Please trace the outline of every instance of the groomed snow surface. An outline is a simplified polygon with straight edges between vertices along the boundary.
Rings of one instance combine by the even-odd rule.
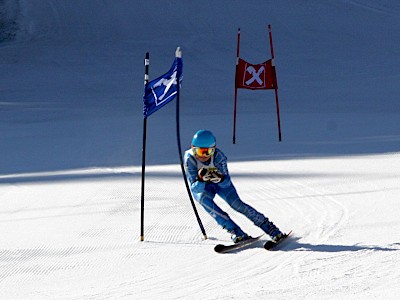
[[[0,299],[396,299],[400,293],[400,121],[400,32],[400,6],[396,0],[289,1],[274,3],[267,1],[94,1],[56,1],[0,0],[1,16],[5,16],[0,31],[10,33],[0,44]],[[204,241],[183,181],[177,148],[174,101],[148,118],[145,203],[145,240],[140,242],[141,166],[143,121],[142,108],[144,57],[150,51],[150,79],[169,70],[177,45],[183,49],[184,77],[180,100],[180,130],[183,149],[187,148],[195,131],[206,128],[216,133],[218,146],[228,155],[232,179],[242,199],[267,216],[284,231],[294,230],[292,239],[276,252],[262,249],[266,237],[247,249],[228,254],[217,254],[212,249],[218,243],[230,243],[230,237],[196,204],[208,237]],[[268,23],[272,25],[277,69],[282,128],[282,142],[278,141],[274,92],[239,90],[236,145],[232,144],[234,81],[237,29],[241,28],[241,57],[253,63],[260,63],[270,57],[267,30]],[[217,201],[248,234],[259,235],[261,230],[229,207],[217,196]]]

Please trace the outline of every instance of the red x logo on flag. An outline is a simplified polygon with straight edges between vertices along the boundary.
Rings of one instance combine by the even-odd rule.
[[[275,69],[272,59],[268,60],[261,64],[254,65],[247,62],[240,58],[237,67],[236,80],[236,88],[242,88],[255,90],[258,89],[273,89],[277,88],[276,76]]]

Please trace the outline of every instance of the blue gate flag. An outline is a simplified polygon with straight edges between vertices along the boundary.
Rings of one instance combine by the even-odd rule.
[[[143,109],[144,117],[146,118],[167,104],[171,101],[176,97],[178,91],[177,78],[179,78],[179,84],[181,84],[183,75],[182,74],[183,66],[182,57],[176,57],[169,71],[163,75],[147,83],[145,86],[143,101],[144,105]]]

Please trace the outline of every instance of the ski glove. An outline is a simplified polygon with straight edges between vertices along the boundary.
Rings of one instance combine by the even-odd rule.
[[[202,169],[199,169],[198,173],[198,177],[199,181],[207,182],[210,181],[211,177],[211,173],[209,169],[205,168],[200,168]]]
[[[210,179],[210,181],[214,183],[218,183],[222,181],[223,179],[223,175],[221,173],[217,172],[213,172],[211,173],[212,175]]]
[[[209,169],[205,168],[201,168],[198,172],[198,177],[199,181],[208,182],[218,183],[222,181],[223,179],[223,175],[218,171],[210,171]]]

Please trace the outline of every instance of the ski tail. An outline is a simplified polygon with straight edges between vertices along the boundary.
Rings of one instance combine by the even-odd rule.
[[[282,238],[276,242],[272,241],[273,240],[268,241],[264,244],[264,248],[267,250],[270,250],[274,248],[286,240],[292,233],[292,229],[289,233],[285,234],[284,234]]]
[[[261,236],[254,237],[250,237],[246,240],[235,244],[229,245],[219,244],[214,247],[214,250],[218,253],[226,253],[231,252],[235,250],[241,249],[249,246],[253,244],[260,239],[263,235],[259,235]]]

